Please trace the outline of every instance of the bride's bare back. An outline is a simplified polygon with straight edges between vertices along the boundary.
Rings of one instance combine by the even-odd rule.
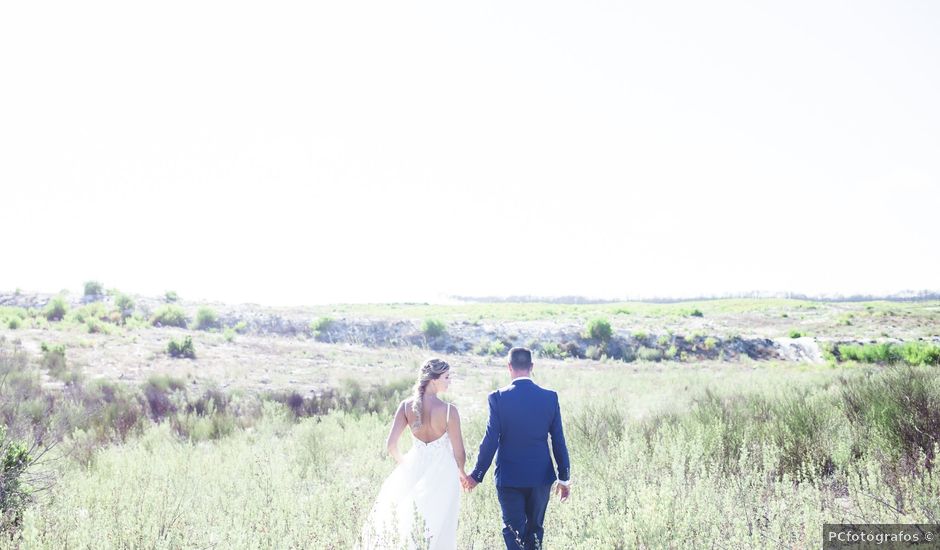
[[[466,456],[461,429],[460,415],[456,407],[442,401],[434,395],[426,395],[422,401],[422,419],[421,426],[414,428],[417,417],[413,409],[413,399],[407,399],[401,402],[394,417],[386,442],[386,446],[390,455],[399,463],[402,459],[397,443],[406,426],[410,428],[413,435],[416,439],[427,445],[443,438],[446,433],[449,437],[455,460],[461,472],[463,472]]]
[[[415,437],[425,443],[429,443],[442,437],[447,430],[448,412],[448,405],[435,396],[429,396],[423,399],[421,413],[422,423],[420,427],[414,428],[417,418],[413,408],[413,399],[404,400],[404,412],[407,423]]]

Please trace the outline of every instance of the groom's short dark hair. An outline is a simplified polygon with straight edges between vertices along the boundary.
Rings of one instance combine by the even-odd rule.
[[[532,366],[531,350],[521,347],[513,347],[509,352],[509,360],[510,364],[514,370],[529,370]]]

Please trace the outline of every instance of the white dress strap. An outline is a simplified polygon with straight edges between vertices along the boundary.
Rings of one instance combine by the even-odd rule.
[[[449,424],[449,416],[451,405],[449,402],[447,405],[447,408],[445,422],[445,432]]]

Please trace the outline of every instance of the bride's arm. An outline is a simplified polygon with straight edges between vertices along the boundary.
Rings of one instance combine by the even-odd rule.
[[[402,457],[398,448],[398,441],[407,424],[407,420],[405,416],[405,400],[399,406],[397,410],[390,429],[386,442],[386,446],[389,454],[395,459],[396,463],[402,463]]]
[[[460,472],[464,473],[465,469],[466,455],[461,429],[461,424],[459,414],[456,406],[451,406],[451,413],[449,423],[447,427],[448,432],[454,453],[454,456]]]

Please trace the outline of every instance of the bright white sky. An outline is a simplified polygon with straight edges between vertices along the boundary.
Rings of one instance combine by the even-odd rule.
[[[172,288],[185,297],[282,304],[352,301],[434,300],[446,295],[579,295],[603,297],[681,296],[758,290],[845,294],[940,288],[940,224],[940,1],[643,2],[184,2],[6,2],[0,9],[0,179],[3,223],[0,290],[79,291],[91,277],[127,291],[156,295]]]

